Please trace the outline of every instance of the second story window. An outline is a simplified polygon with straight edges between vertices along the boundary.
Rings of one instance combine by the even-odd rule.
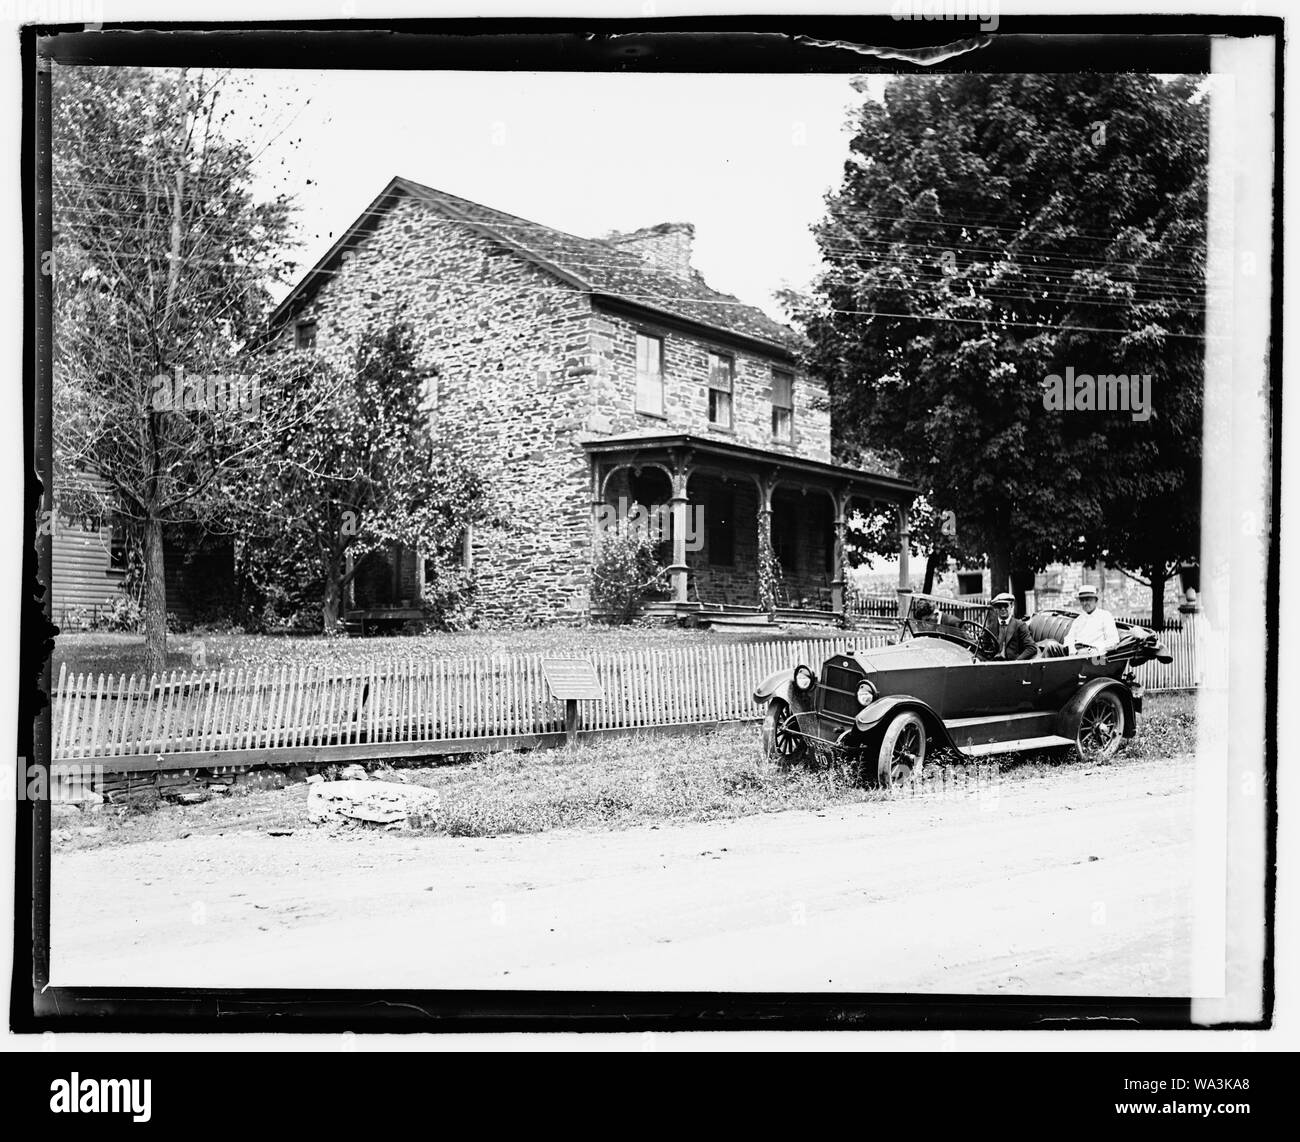
[[[316,334],[317,326],[315,321],[299,321],[295,328],[295,347],[299,350],[310,350],[314,348],[316,341]]]
[[[775,442],[793,443],[793,374],[782,371],[774,371],[772,375],[772,436]]]
[[[709,353],[709,422],[711,426],[729,429],[733,426],[732,411],[734,384],[734,359],[730,357]]]
[[[636,412],[664,416],[664,382],[662,368],[662,342],[659,338],[638,334],[636,338]]]

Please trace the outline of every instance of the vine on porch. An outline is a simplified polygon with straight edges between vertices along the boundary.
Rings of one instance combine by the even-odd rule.
[[[758,531],[758,598],[760,607],[774,617],[778,602],[783,579],[782,569],[774,551],[771,539],[770,518],[764,513],[760,513]]]

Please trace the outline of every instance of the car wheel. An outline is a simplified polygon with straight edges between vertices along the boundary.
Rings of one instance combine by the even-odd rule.
[[[1115,755],[1122,744],[1127,727],[1125,709],[1119,697],[1112,691],[1103,691],[1093,697],[1082,713],[1076,738],[1076,747],[1080,757],[1085,761],[1093,762],[1107,760]]]
[[[927,735],[924,723],[917,713],[909,711],[898,715],[889,722],[882,737],[877,757],[877,783],[883,787],[908,780],[921,774],[927,747]]]
[[[788,703],[784,699],[773,698],[769,703],[762,727],[762,742],[764,754],[768,760],[784,765],[794,764],[803,758],[807,750],[807,741],[789,732],[791,728],[797,728],[797,722]]]

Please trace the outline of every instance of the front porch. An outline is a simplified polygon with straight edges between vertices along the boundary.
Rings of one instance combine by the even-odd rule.
[[[719,626],[754,626],[793,622],[841,625],[845,618],[845,530],[854,511],[873,512],[887,506],[899,519],[900,588],[908,584],[908,512],[916,490],[901,479],[685,433],[668,435],[608,437],[584,442],[591,464],[593,538],[612,514],[623,519],[634,504],[662,515],[668,522],[660,553],[669,575],[669,589],[647,607],[649,614]]]

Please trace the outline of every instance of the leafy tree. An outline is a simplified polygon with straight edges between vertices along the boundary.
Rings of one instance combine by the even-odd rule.
[[[961,547],[986,553],[994,591],[1023,588],[1047,561],[1102,555],[1121,567],[1152,568],[1195,553],[1201,409],[1207,110],[1193,81],[1146,76],[1080,75],[902,77],[888,85],[883,103],[862,104],[842,181],[815,232],[826,266],[808,299],[792,308],[811,341],[810,365],[827,377],[840,456],[887,441],[902,474],[917,481],[935,511],[956,513]],[[1150,414],[1053,409],[1047,377],[1074,374],[1151,375]]]
[[[953,558],[963,562],[978,560],[982,553],[965,545],[956,526],[955,513],[940,512],[923,495],[914,501],[909,512],[909,547],[912,554],[926,558],[922,592],[932,592],[937,573]],[[898,558],[899,520],[897,509],[890,507],[854,514],[846,531],[846,556],[850,566],[858,566],[874,557]],[[863,464],[879,471],[881,466]]]
[[[284,418],[260,494],[241,504],[243,523],[266,563],[282,568],[281,577],[322,584],[321,616],[325,631],[338,629],[342,601],[366,554],[400,544],[417,552],[425,560],[426,592],[443,602],[466,586],[459,566],[463,533],[470,524],[495,522],[489,509],[493,470],[479,458],[469,458],[453,440],[433,439],[422,403],[426,374],[417,366],[415,337],[409,325],[396,322],[363,328],[353,343],[331,352],[279,351],[277,370],[288,379],[285,397],[300,414]]]
[[[99,500],[80,509],[121,512],[138,530],[143,544],[146,669],[159,672],[164,664],[167,611],[162,532],[168,524],[205,523],[224,513],[233,488],[259,478],[286,404],[265,388],[257,328],[269,306],[268,287],[292,269],[283,255],[292,222],[288,197],[258,203],[252,191],[253,155],[245,144],[223,136],[223,91],[230,78],[201,72],[59,66],[53,74],[54,328],[54,481],[66,497]],[[107,491],[78,478],[85,471],[101,476]]]

